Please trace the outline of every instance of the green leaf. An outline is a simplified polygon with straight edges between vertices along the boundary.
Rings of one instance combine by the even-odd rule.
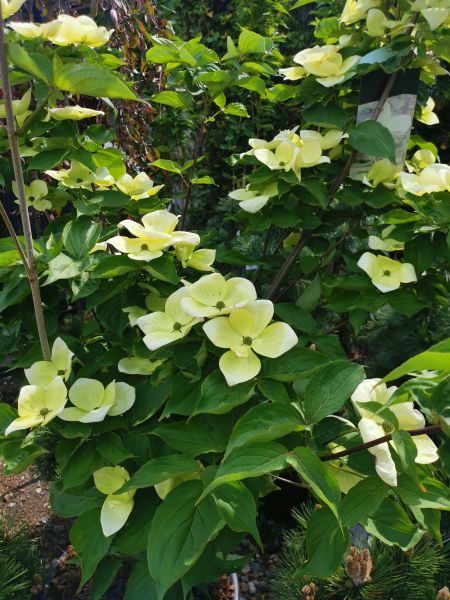
[[[152,102],[154,102],[170,106],[177,108],[186,108],[190,106],[191,97],[186,93],[176,92],[167,90],[158,93],[151,97]]]
[[[275,404],[266,403],[252,408],[245,413],[237,422],[230,437],[225,454],[225,458],[234,450],[242,446],[270,441],[284,436],[294,431],[300,431],[304,429],[304,425],[301,422],[301,414],[293,405]]]
[[[298,299],[296,304],[300,307],[309,312],[313,311],[317,306],[320,299],[321,291],[321,280],[318,274],[314,279],[303,291]]]
[[[299,474],[304,481],[310,486],[312,491],[319,501],[327,505],[339,521],[339,510],[341,499],[341,494],[338,482],[313,451],[306,447],[298,447],[292,453],[287,455],[286,462],[292,466]]]
[[[91,276],[95,279],[108,279],[129,273],[129,272],[138,271],[140,267],[139,262],[122,255],[112,255],[104,254],[99,259],[100,261],[92,271]]]
[[[222,109],[222,113],[236,116],[249,118],[250,116],[248,113],[247,109],[242,103],[234,102],[229,104],[224,108]]]
[[[147,51],[146,56],[146,60],[149,62],[158,64],[175,63],[180,62],[180,58],[179,53],[177,49],[170,46],[165,46],[155,45]]]
[[[242,77],[234,82],[234,86],[241,87],[248,90],[256,92],[261,96],[264,96],[266,92],[265,82],[260,78],[256,76],[250,76],[248,77]]]
[[[272,49],[272,41],[270,38],[261,36],[260,34],[250,31],[248,29],[244,29],[239,36],[238,43],[238,48],[241,53],[260,53],[260,54],[268,52]]]
[[[388,545],[396,545],[406,551],[414,547],[424,534],[424,531],[416,527],[410,520],[405,510],[399,504],[388,498],[386,498],[364,525],[369,534],[373,535]]]
[[[201,386],[201,393],[191,416],[195,416],[202,413],[213,414],[223,414],[227,413],[237,406],[245,403],[254,395],[254,384],[251,382],[242,383],[232,387],[228,386],[221,372],[218,369],[206,377]]]
[[[84,63],[69,63],[60,67],[55,71],[54,80],[55,86],[61,90],[75,94],[80,94],[95,97],[99,97],[114,98],[126,100],[138,100],[136,94],[123,82],[121,78],[111,72],[107,69],[97,65]]]
[[[400,459],[402,470],[413,478],[414,480],[419,481],[419,477],[416,471],[415,462],[417,455],[417,448],[410,434],[406,431],[393,431],[392,435],[392,439],[396,452]]]
[[[98,438],[96,448],[97,452],[113,465],[120,464],[133,456],[124,445],[120,436],[114,432],[106,432]]]
[[[150,418],[159,411],[168,398],[171,391],[171,386],[169,382],[156,386],[149,385],[147,382],[136,386],[136,399],[135,403],[128,413],[127,413],[131,423],[135,426],[144,422]]]
[[[262,444],[249,446],[245,446],[234,451],[220,465],[215,478],[208,486],[202,494],[203,497],[222,484],[247,478],[258,477],[285,468],[286,464],[286,448],[273,442]]]
[[[51,169],[56,166],[60,164],[65,158],[69,151],[68,148],[61,148],[53,150],[39,153],[33,157],[27,167],[26,171],[38,170],[41,171]]]
[[[357,386],[365,377],[364,369],[359,365],[342,360],[340,361],[335,361],[317,370],[306,387],[304,401],[305,417],[308,423],[318,423],[324,418],[340,410]]]
[[[228,527],[233,531],[238,532],[249,532],[261,548],[262,544],[256,522],[257,509],[254,497],[247,487],[240,482],[231,482],[221,486],[215,490],[214,495],[219,510]]]
[[[450,492],[449,487],[439,480],[429,477],[424,479],[418,483],[412,478],[405,474],[400,474],[398,478],[398,484],[395,491],[400,497],[403,502],[408,506],[422,509],[445,510],[450,510]]]
[[[146,264],[144,269],[156,279],[177,285],[181,279],[178,276],[174,258],[166,254]]]
[[[92,577],[96,570],[98,565],[108,551],[112,540],[111,536],[107,538],[103,534],[100,523],[100,509],[94,509],[80,516],[73,525],[70,531],[70,540],[81,562],[81,567],[82,575],[80,583],[80,589]]]
[[[322,127],[344,129],[349,120],[349,116],[348,113],[337,105],[329,105],[316,104],[302,111],[302,115],[303,119],[315,125]]]
[[[449,338],[431,347],[426,351],[417,355],[406,361],[383,378],[383,382],[388,382],[399,378],[409,373],[425,370],[433,370],[450,371],[450,338]]]
[[[43,285],[45,286],[56,281],[64,279],[70,279],[78,276],[83,272],[88,263],[88,259],[80,261],[78,260],[74,260],[70,257],[64,254],[60,254],[48,263],[48,277]]]
[[[100,600],[112,585],[122,565],[122,560],[118,557],[112,556],[108,556],[101,561],[94,574],[89,592],[89,600]]]
[[[28,53],[21,45],[13,43],[8,43],[8,58],[13,64],[36,78],[49,84],[52,79],[52,72],[53,70],[51,61],[45,55],[37,53]]]
[[[4,403],[0,403],[0,435],[3,435],[5,430],[13,420],[17,419],[17,412],[8,404]]]
[[[3,473],[7,475],[12,474],[18,474],[22,472],[34,462],[36,458],[48,452],[47,450],[37,444],[29,444],[23,445],[23,440],[7,440],[0,443],[0,458],[3,463]]]
[[[395,163],[395,144],[392,135],[388,129],[376,121],[369,120],[361,123],[351,130],[349,136],[349,143],[354,149],[362,153],[379,158],[388,158],[391,162]]]
[[[314,318],[304,309],[296,305],[288,303],[275,304],[275,314],[281,319],[299,331],[301,331],[310,334],[314,333],[317,329],[318,325]]]
[[[217,452],[223,452],[227,444],[227,432],[213,422],[203,423],[192,421],[186,422],[181,422],[162,424],[152,431],[152,433],[162,438],[169,447],[193,457],[206,453]]]
[[[190,180],[193,185],[216,185],[214,179],[210,176],[200,176],[202,177],[197,177],[190,179]]]
[[[62,481],[53,482],[50,492],[50,502],[52,510],[57,516],[65,518],[78,516],[85,512],[89,511],[101,505],[104,500],[104,496],[93,487],[87,489],[83,487],[64,490]]]
[[[294,5],[290,8],[291,11],[295,9],[317,1],[318,0],[297,0]]]
[[[121,489],[122,492],[135,489],[150,487],[176,476],[180,476],[193,473],[199,471],[199,464],[191,458],[180,454],[172,454],[174,455],[164,456],[158,458],[154,458],[145,463],[127,482]]]
[[[285,386],[280,382],[273,380],[268,379],[264,379],[259,381],[257,386],[258,388],[264,396],[273,402],[280,402],[284,404],[290,404],[291,401]]]
[[[220,514],[215,500],[212,495],[197,503],[204,484],[197,481],[190,481],[176,487],[167,497],[158,508],[153,518],[148,543],[148,566],[150,574],[156,583],[157,593],[157,600],[163,600],[167,590],[187,572],[199,558],[209,541],[214,538],[224,525],[224,521]]]
[[[164,170],[175,173],[180,174],[182,170],[180,165],[177,163],[173,161],[164,159],[160,159],[153,161],[151,164],[152,167],[158,167]]]
[[[295,347],[278,358],[267,361],[263,364],[259,377],[268,378],[284,382],[293,381],[303,375],[307,374],[318,367],[328,363],[329,359],[324,355],[319,352],[300,347]]]
[[[87,216],[82,216],[75,220],[69,221],[64,228],[63,233],[63,243],[69,254],[75,259],[80,259],[87,255],[97,242],[100,236],[101,230],[101,225]]]
[[[434,390],[430,399],[430,408],[439,420],[443,430],[449,437],[450,433],[450,377],[446,377]]]
[[[315,577],[323,579],[329,577],[340,565],[349,545],[349,535],[347,529],[341,529],[339,523],[334,515],[329,509],[324,507],[312,513],[308,521],[306,538],[306,542],[308,554],[308,561],[296,571],[296,576],[304,576]]]
[[[381,481],[379,477],[370,477],[360,481],[353,487],[349,491],[343,499],[340,512],[342,524],[345,526],[351,527],[363,521],[374,512],[389,493],[389,488]]]
[[[433,263],[435,255],[435,250],[430,236],[421,235],[405,243],[404,254],[404,258],[405,262],[413,264],[418,274],[427,270]]]
[[[149,573],[147,561],[146,559],[141,559],[136,565],[130,575],[125,592],[124,600],[141,600],[145,599],[152,600],[156,597],[156,587]]]

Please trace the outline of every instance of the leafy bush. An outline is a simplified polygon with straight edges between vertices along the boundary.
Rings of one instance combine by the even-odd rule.
[[[337,571],[348,552],[351,528],[358,522],[379,541],[409,552],[428,534],[440,542],[439,514],[450,507],[449,490],[440,473],[449,465],[448,418],[450,343],[443,333],[430,348],[367,378],[363,366],[350,359],[338,334],[345,326],[354,340],[372,315],[391,308],[407,328],[416,315],[448,308],[448,202],[450,167],[439,162],[435,146],[409,130],[413,121],[435,121],[427,88],[443,70],[450,10],[421,1],[401,1],[397,12],[380,1],[349,1],[344,6],[318,2],[313,32],[317,45],[299,49],[292,62],[283,55],[281,34],[290,15],[284,4],[267,2],[269,13],[251,12],[260,32],[243,27],[213,47],[196,38],[182,40],[151,11],[143,22],[138,11],[121,6],[140,32],[135,36],[119,26],[124,53],[108,28],[85,16],[61,15],[45,24],[8,21],[0,34],[8,49],[0,55],[4,97],[0,110],[7,126],[0,130],[1,174],[9,210],[1,209],[8,235],[0,240],[2,343],[13,368],[24,368],[28,384],[20,389],[17,410],[2,403],[0,453],[7,473],[17,473],[47,452],[47,442],[56,440],[52,509],[61,517],[76,518],[70,536],[82,569],[81,586],[92,578],[92,598],[100,598],[127,560],[134,564],[125,597],[177,598],[241,564],[232,552],[247,531],[260,544],[256,508],[280,471],[294,472],[322,506],[309,516],[306,533],[307,558],[300,567],[301,575],[324,580]],[[366,80],[381,84],[372,106],[360,106]],[[23,2],[1,0],[5,17],[10,17]],[[22,232],[18,236],[8,214],[14,215],[18,202]],[[403,95],[402,73],[419,87]],[[290,9],[304,11],[311,2],[298,1]],[[390,93],[402,98],[400,115]],[[149,18],[158,35],[148,35]]]

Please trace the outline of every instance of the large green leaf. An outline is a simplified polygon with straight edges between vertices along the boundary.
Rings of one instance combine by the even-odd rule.
[[[397,545],[405,551],[410,549],[416,545],[425,532],[412,523],[404,509],[396,502],[387,497],[364,525],[367,531],[388,545]]]
[[[50,83],[52,79],[52,64],[48,57],[42,54],[36,53],[28,53],[21,45],[14,43],[10,43],[8,46],[8,57],[13,64],[38,79],[42,80],[47,83]]]
[[[311,334],[315,332],[318,326],[315,320],[308,311],[296,305],[288,303],[275,304],[275,314],[281,319],[299,331]]]
[[[214,414],[223,414],[227,413],[237,406],[245,403],[251,398],[254,392],[254,384],[251,382],[242,383],[232,387],[228,386],[221,372],[218,369],[206,377],[201,386],[201,393],[193,411],[193,416],[203,413]]]
[[[257,444],[236,449],[222,463],[217,471],[215,478],[208,486],[202,494],[203,497],[222,484],[232,481],[238,481],[246,478],[259,477],[266,474],[283,469],[286,465],[286,456],[287,450],[282,446],[273,442],[269,442],[264,444]]]
[[[262,54],[270,51],[272,47],[272,41],[270,38],[264,37],[257,33],[251,31],[245,28],[241,33],[238,40],[238,48],[241,53],[258,53]]]
[[[364,369],[359,365],[343,360],[339,360],[331,363],[317,370],[306,387],[304,400],[305,416],[308,423],[318,423],[324,418],[340,410],[357,386],[365,377]]]
[[[131,100],[138,100],[136,94],[126,85],[122,79],[107,69],[98,65],[83,63],[68,63],[57,69],[54,76],[54,82],[56,87],[67,92],[95,97],[104,97],[116,99]]]
[[[153,486],[166,480],[176,476],[181,476],[199,471],[199,466],[196,461],[189,457],[177,454],[152,459],[145,463],[130,479],[120,490],[124,491]]]
[[[324,507],[317,510],[311,515],[308,521],[306,541],[308,554],[308,561],[297,570],[297,575],[306,575],[310,577],[325,578],[331,575],[339,566],[347,550],[349,543],[349,534],[346,528],[342,529],[334,514],[329,509]]]
[[[177,108],[186,108],[190,106],[191,98],[187,93],[176,92],[168,90],[157,93],[150,99],[154,102],[170,106]]]
[[[106,556],[100,563],[96,569],[92,580],[92,584],[89,591],[89,600],[101,600],[104,596],[104,595],[113,583],[122,565],[122,561],[119,557],[113,556]]]
[[[252,494],[246,486],[240,482],[235,481],[224,484],[215,490],[213,495],[216,499],[219,510],[227,525],[232,531],[239,532],[249,532],[261,547],[262,544],[256,523],[257,509],[255,500]]]
[[[227,432],[212,420],[209,422],[200,422],[196,421],[169,423],[164,423],[155,428],[152,433],[158,435],[169,447],[184,453],[188,456],[194,457],[202,454],[214,452],[223,452],[227,444]]]
[[[384,484],[379,477],[374,476],[362,480],[349,490],[342,502],[341,515],[342,525],[350,527],[364,520],[373,513],[387,496],[389,492],[389,487]]]
[[[57,515],[64,518],[77,516],[92,509],[101,505],[105,497],[93,487],[87,489],[83,487],[64,490],[61,480],[52,484],[50,495],[50,500],[52,511]]]
[[[395,144],[392,135],[389,130],[378,122],[370,119],[359,124],[354,129],[350,131],[349,138],[350,145],[356,150],[362,153],[379,158],[388,158],[391,162],[395,162]]]
[[[64,228],[63,233],[63,242],[65,247],[69,254],[75,259],[80,259],[87,255],[94,246],[98,240],[101,232],[101,225],[87,216],[82,216],[77,219],[68,222]]]
[[[286,382],[293,381],[301,376],[305,376],[316,368],[329,362],[328,357],[316,351],[300,347],[295,347],[278,358],[273,359],[264,362],[259,377],[274,379],[279,381]]]
[[[298,409],[291,405],[266,403],[254,407],[247,411],[237,422],[230,437],[226,451],[225,458],[235,449],[246,445],[270,441],[284,436],[294,431],[300,431],[304,429],[302,422],[301,414]]]
[[[303,480],[310,486],[312,491],[320,501],[328,506],[339,521],[339,508],[341,500],[341,495],[339,485],[337,481],[330,472],[313,451],[306,447],[298,447],[291,453],[287,455],[286,462],[292,466],[300,475]]]
[[[409,373],[425,370],[433,370],[450,371],[450,338],[447,339],[431,347],[426,351],[411,358],[406,361],[383,378],[383,382],[388,382],[399,378]]]
[[[167,497],[158,508],[153,519],[148,541],[148,565],[150,574],[156,583],[157,593],[157,600],[163,600],[167,590],[187,572],[195,563],[201,555],[208,542],[214,538],[224,525],[224,521],[218,509],[215,499],[211,495],[197,503],[204,484],[198,481],[190,481],[176,487]]]
[[[95,509],[81,515],[75,522],[70,531],[70,540],[81,562],[82,577],[80,583],[80,588],[91,578],[100,562],[108,551],[113,537],[104,537],[100,523],[100,509]]]
[[[450,510],[450,489],[442,482],[436,479],[429,477],[422,480],[419,484],[412,478],[405,474],[401,474],[398,478],[398,484],[395,491],[406,505],[416,508],[421,509]]]
[[[48,263],[48,277],[44,284],[47,285],[56,281],[66,279],[70,279],[76,277],[82,273],[88,264],[88,259],[80,260],[76,260],[66,255],[61,253]]]

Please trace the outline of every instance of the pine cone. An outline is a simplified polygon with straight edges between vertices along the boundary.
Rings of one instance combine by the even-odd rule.
[[[315,593],[317,589],[316,585],[314,583],[310,583],[306,585],[301,589],[301,593],[300,600],[315,600]]]
[[[448,587],[446,586],[442,588],[438,593],[436,600],[450,600],[450,591]]]
[[[372,561],[370,553],[367,548],[362,550],[352,547],[346,560],[346,573],[353,582],[356,587],[371,582]]]

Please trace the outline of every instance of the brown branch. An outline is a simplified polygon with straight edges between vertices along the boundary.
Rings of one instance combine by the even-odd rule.
[[[298,242],[284,262],[275,277],[270,287],[267,298],[272,300],[277,290],[287,274],[295,262],[298,256],[309,240],[312,235],[312,231],[308,231],[301,236]],[[356,158],[357,152],[353,149],[342,170],[338,176],[329,187],[328,194],[330,199],[336,194],[349,172]],[[397,79],[398,71],[389,76],[382,94],[369,120],[377,120],[381,113],[388,97]],[[323,216],[323,211],[320,211],[319,216]]]
[[[392,439],[392,433],[363,444],[338,452],[329,454],[319,457],[322,462],[327,462],[362,451],[389,441]],[[428,426],[423,428],[412,430],[405,430],[412,436],[416,436],[426,434],[434,434],[441,431],[441,426]]]
[[[37,328],[42,352],[44,360],[51,360],[51,355],[46,330],[39,285],[39,281],[35,265],[32,233],[26,198],[25,187],[18,138],[14,116],[11,88],[9,78],[6,43],[2,7],[0,2],[0,69],[6,117],[7,130],[17,190],[22,225],[25,241],[26,253],[28,269],[26,269],[31,291]]]

